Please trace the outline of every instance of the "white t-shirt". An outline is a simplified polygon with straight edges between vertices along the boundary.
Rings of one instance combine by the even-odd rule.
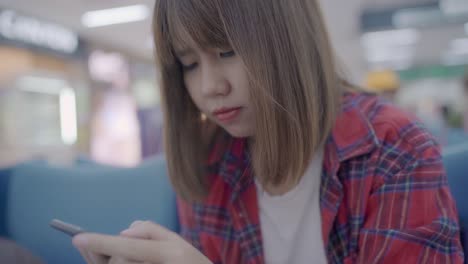
[[[318,264],[327,263],[325,250],[322,235],[320,204],[320,182],[322,170],[323,154],[318,152],[315,156],[298,185],[288,192],[279,196],[272,196],[263,190],[261,186],[257,182],[257,194],[265,260],[265,264],[294,264],[311,263]]]

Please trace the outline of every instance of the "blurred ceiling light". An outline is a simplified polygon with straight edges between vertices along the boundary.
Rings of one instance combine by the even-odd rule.
[[[369,65],[368,66],[370,70],[391,70],[400,71],[410,69],[414,64],[414,60],[411,58],[410,58],[398,61],[385,61],[369,63]]]
[[[133,5],[131,6],[121,7],[108,9],[98,10],[86,12],[82,17],[82,24],[87,27],[91,28],[111,25],[125,23],[140,21],[147,19],[149,16],[150,12],[149,8],[145,5]]]
[[[391,45],[392,46],[398,45],[399,46],[405,46],[414,44],[418,42],[420,38],[420,32],[415,29],[400,29],[396,30],[389,30],[385,31],[369,32],[362,35],[361,40],[362,45],[366,48],[372,47],[387,46]]]
[[[367,61],[370,68],[376,70],[387,69],[400,70],[404,70],[409,68],[413,65],[414,61],[415,53],[415,46],[379,46],[365,49],[365,57]]]
[[[406,59],[408,60],[397,61],[389,63],[390,66],[389,67],[394,70],[399,71],[407,70],[413,67],[414,65],[414,60],[412,59]]]
[[[17,80],[17,85],[21,91],[46,94],[54,95],[58,95],[63,87],[67,85],[66,81],[62,79],[58,79],[46,77],[30,76],[23,76]]]
[[[77,121],[76,100],[75,91],[71,88],[67,87],[61,90],[59,99],[60,103],[60,114],[61,134],[62,140],[64,144],[69,145],[73,145],[77,140]]]
[[[395,61],[399,61],[411,59],[414,57],[414,48],[410,46],[398,47],[387,47],[383,46],[378,48],[369,48],[365,50],[366,58],[369,62]]]

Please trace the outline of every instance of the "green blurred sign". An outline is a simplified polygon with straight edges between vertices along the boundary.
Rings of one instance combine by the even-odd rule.
[[[404,81],[408,81],[420,79],[431,78],[454,78],[461,77],[468,72],[468,66],[461,65],[457,66],[448,66],[437,65],[433,66],[422,67],[413,69],[399,71],[400,80]]]

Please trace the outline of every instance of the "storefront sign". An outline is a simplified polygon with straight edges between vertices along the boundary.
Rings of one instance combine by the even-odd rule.
[[[26,45],[48,50],[62,54],[69,55],[75,55],[79,50],[80,42],[77,34],[63,26],[47,22],[34,18],[20,14],[15,11],[6,9],[0,9],[0,40],[16,43],[21,43]]]

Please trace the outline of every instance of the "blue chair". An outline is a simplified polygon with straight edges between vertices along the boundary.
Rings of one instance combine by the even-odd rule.
[[[53,167],[43,163],[28,163],[0,171],[0,198],[6,202],[0,205],[0,213],[4,213],[0,221],[0,235],[6,236],[41,257],[48,263],[53,264],[65,263],[69,264],[84,263],[81,257],[71,244],[69,237],[48,227],[50,219],[57,218],[82,226],[90,231],[112,234],[116,234],[127,227],[131,222],[137,219],[152,220],[174,231],[179,229],[176,210],[175,197],[166,175],[165,161],[161,156],[147,161],[135,168],[124,169],[85,162],[73,168]],[[444,150],[444,162],[447,172],[450,188],[457,203],[462,231],[462,242],[465,252],[468,252],[468,237],[464,235],[468,228],[468,202],[466,189],[468,185],[468,143]]]
[[[443,158],[445,167],[447,172],[448,182],[452,193],[457,204],[457,208],[459,213],[460,222],[462,233],[462,244],[464,248],[465,255],[468,255],[468,194],[467,190],[468,186],[468,141],[449,148],[445,148]]]
[[[6,219],[8,203],[7,202],[9,189],[10,176],[13,169],[11,168],[4,168],[0,169],[0,237],[7,237],[8,233],[6,223],[7,219]]]
[[[161,156],[147,161],[135,168],[117,168],[92,164],[85,164],[74,167],[54,167],[46,164],[28,163],[22,164],[12,169],[9,173],[6,214],[6,234],[8,238],[27,248],[50,264],[59,264],[64,263],[71,264],[84,263],[83,259],[72,246],[70,237],[49,227],[50,219],[57,218],[81,226],[90,231],[111,234],[117,234],[128,227],[130,223],[137,219],[152,220],[174,231],[178,232],[178,221],[176,209],[175,195],[168,180],[166,171],[165,162]]]

